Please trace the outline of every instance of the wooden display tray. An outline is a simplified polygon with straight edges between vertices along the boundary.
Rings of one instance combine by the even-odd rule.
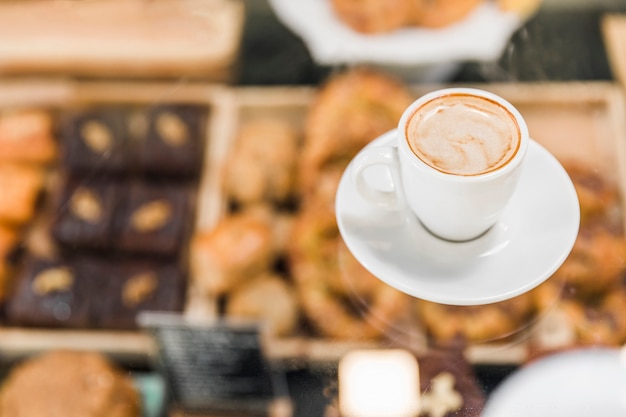
[[[0,82],[0,110],[24,107],[44,108],[56,114],[65,109],[75,106],[104,105],[142,105],[164,103],[178,103],[193,104],[206,107],[207,111],[204,164],[204,169],[199,180],[199,189],[205,190],[197,199],[199,213],[196,220],[205,223],[211,223],[211,216],[218,216],[219,206],[213,206],[219,199],[219,195],[213,195],[219,188],[215,181],[218,176],[212,171],[220,166],[221,162],[212,157],[218,154],[211,149],[213,145],[212,137],[223,137],[225,133],[220,133],[221,124],[213,120],[225,118],[215,104],[216,98],[224,87],[206,83],[178,82],[80,82],[61,80],[24,79]],[[127,358],[137,361],[146,361],[155,351],[154,342],[149,335],[135,331],[72,330],[7,327],[0,327],[0,356],[8,357],[28,355],[54,348],[71,348],[100,351],[122,359]],[[28,236],[38,233],[39,221],[35,218],[31,230],[26,232],[27,247],[29,244]],[[54,178],[54,168],[50,174]]]
[[[626,125],[624,121],[626,113],[622,92],[615,84],[598,82],[594,83],[555,83],[474,85],[494,92],[511,101],[520,111],[527,121],[531,137],[546,148],[562,161],[575,160],[589,164],[611,182],[619,187],[622,196],[626,196]],[[282,118],[297,127],[301,128],[309,107],[316,93],[316,88],[260,87],[230,89],[230,97],[220,103],[226,108],[221,113],[229,118],[219,120],[226,136],[213,138],[223,155],[228,155],[228,147],[232,145],[241,124],[258,117],[269,116]],[[347,351],[359,347],[376,347],[375,343],[370,344],[294,337],[271,340],[267,345],[270,357],[279,360],[313,363],[338,360]],[[467,359],[476,364],[512,364],[521,363],[529,357],[535,327],[531,326],[512,337],[507,338],[502,342],[470,346],[466,352]],[[416,97],[441,86],[418,86],[413,89]],[[424,340],[418,336],[409,348],[417,350],[425,348]],[[227,200],[221,200],[222,214],[227,212]],[[219,178],[218,183],[222,183],[223,178]]]
[[[230,81],[238,56],[244,21],[244,4],[239,0],[126,0],[74,2],[32,0],[0,2],[0,38],[4,40],[0,45],[0,74],[7,75],[42,74],[55,74],[103,77],[145,78],[150,77],[194,77],[215,81]]]
[[[223,164],[241,124],[253,117],[268,115],[284,118],[300,127],[317,90],[309,87],[270,87],[230,88],[203,84],[54,82],[26,81],[22,83],[0,84],[0,107],[28,106],[42,106],[54,109],[77,103],[137,103],[159,101],[175,102],[181,101],[205,104],[210,108],[204,172],[200,186],[198,216],[195,223],[198,229],[212,228],[225,212],[226,202],[221,193]],[[592,164],[611,181],[619,185],[622,196],[626,196],[626,127],[624,121],[626,113],[621,89],[613,83],[502,84],[476,85],[494,92],[511,101],[526,118],[532,137],[561,159],[577,158]],[[15,328],[0,328],[0,355],[22,355],[59,347],[95,350],[114,355],[150,358],[157,352],[151,336],[140,332],[126,332],[58,330]],[[299,337],[266,340],[267,356],[272,360],[290,365],[336,362],[344,353],[356,348],[381,346],[375,343],[361,343]],[[529,356],[529,340],[533,337],[532,327],[523,331],[511,341],[472,346],[466,350],[466,357],[474,364],[519,364]],[[215,319],[212,302],[195,295],[191,288],[186,311],[187,315]],[[415,88],[416,96],[438,87],[423,86]],[[424,348],[422,341],[418,340],[413,348]]]

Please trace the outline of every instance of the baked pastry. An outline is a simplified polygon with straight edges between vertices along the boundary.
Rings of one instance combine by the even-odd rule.
[[[273,274],[267,273],[257,277],[234,289],[228,296],[226,306],[226,316],[232,318],[255,320],[260,322],[267,334],[274,336],[285,336],[293,332],[298,320],[298,306],[294,290],[284,278]]]
[[[626,323],[624,311],[626,304],[626,290],[624,286],[624,242],[623,238],[601,228],[584,226],[581,230],[570,255],[556,273],[548,280],[529,293],[534,299],[540,320],[533,334],[534,347],[539,352],[558,350],[583,345],[599,345],[618,346],[626,342]]]
[[[257,204],[245,206],[242,210],[235,212],[241,215],[255,217],[259,220],[264,222],[270,229],[272,237],[272,247],[275,254],[279,257],[283,255],[286,251],[290,241],[292,232],[292,228],[295,220],[295,215],[292,211],[276,210],[271,203],[263,204]]]
[[[42,170],[34,166],[28,165],[21,165],[5,163],[0,165],[0,204],[0,222],[16,225],[22,225],[27,222],[33,217],[38,199],[44,183],[44,175]]]
[[[513,12],[524,18],[533,15],[539,8],[543,0],[497,0],[497,3],[500,9],[506,12]]]
[[[567,259],[555,273],[555,277],[557,277],[584,295],[601,293],[621,283],[626,267],[626,241],[623,236],[609,231],[604,228],[595,226],[588,226],[580,229],[572,250]]]
[[[53,128],[52,115],[47,111],[36,109],[22,109],[13,111],[7,111],[0,113],[0,162],[40,163],[42,164],[49,163],[56,159],[57,153],[57,144],[52,134]]]
[[[390,32],[404,27],[415,26],[431,28],[441,28],[460,21],[476,8],[484,0],[332,0],[331,5],[336,16],[344,23],[355,31],[366,34],[376,34]],[[499,0],[500,6],[503,10],[520,12],[524,15],[531,13],[541,0]]]
[[[307,319],[312,325],[314,331],[323,336],[345,340],[368,340],[379,339],[392,334],[396,325],[408,316],[409,296],[383,283],[366,270],[348,251],[340,237],[333,212],[322,208],[311,205],[298,214],[292,232],[291,244],[288,251],[289,269],[293,275],[301,307]]]
[[[413,100],[413,96],[403,83],[383,73],[363,68],[356,68],[331,76],[319,91],[309,111],[305,122],[304,143],[298,170],[301,191],[305,193],[314,188],[320,172],[330,165],[339,165],[344,168],[352,157],[367,144],[382,134],[396,127],[401,115]]]
[[[564,167],[568,173],[574,185],[579,199],[581,214],[581,222],[583,225],[599,219],[605,222],[610,218],[611,211],[619,206],[619,197],[617,187],[609,182],[598,170],[588,165],[577,160],[569,160],[564,162]]]
[[[124,117],[124,110],[120,108],[96,108],[82,111],[78,111],[67,116],[62,125],[62,156],[64,165],[71,171],[84,173],[89,172],[96,172],[100,175],[109,174],[122,174],[127,172],[131,163],[132,152],[129,148],[130,143]]]
[[[141,401],[139,393],[129,378],[102,355],[98,353],[71,351],[52,351],[26,360],[12,370],[0,389],[0,415],[20,417],[58,416],[69,417],[141,417]]]
[[[133,182],[122,190],[123,196],[116,214],[114,235],[116,248],[126,252],[177,256],[183,248],[185,239],[190,227],[193,216],[192,205],[192,195],[188,187],[182,184],[155,184],[139,182]]]
[[[389,32],[400,28],[409,24],[411,8],[411,0],[332,0],[331,5],[338,18],[354,30],[362,33],[371,34]]]
[[[294,129],[287,123],[278,119],[263,118],[248,122],[242,126],[236,139],[233,152],[226,167],[224,182],[224,188],[228,197],[238,204],[250,204],[264,202],[285,202],[293,195],[295,167],[298,153],[298,138]]]
[[[626,289],[618,288],[589,300],[585,304],[571,299],[565,299],[560,302],[558,308],[564,312],[567,318],[567,325],[571,326],[574,330],[577,345],[597,345],[620,346],[626,341],[626,316],[624,312],[626,305]]]
[[[228,216],[220,221],[213,229],[199,232],[193,237],[191,245],[191,268],[195,283],[202,292],[208,295],[217,296],[225,294],[241,283],[270,269],[275,259],[273,244],[273,233],[267,222],[253,214],[242,213]]]
[[[626,303],[626,289],[622,286],[613,288],[609,291],[589,297],[580,297],[576,290],[566,285],[560,288],[559,299],[541,312],[540,320],[533,333],[533,347],[540,352],[559,350],[579,346],[597,345],[602,346],[622,346],[626,341],[626,317],[624,310]],[[553,278],[541,286],[541,291],[544,295],[549,291],[556,292],[559,287]]]
[[[324,169],[318,173],[314,183],[314,187],[309,188],[301,193],[301,205],[305,206],[307,205],[320,206],[329,211],[334,211],[336,194],[340,182],[345,170],[344,164],[337,163],[326,165]]]
[[[94,292],[97,296],[90,300],[90,310],[94,327],[110,329],[133,329],[137,327],[136,317],[141,311],[162,311],[179,312],[183,310],[186,290],[186,277],[182,268],[175,262],[166,262],[158,260],[124,259],[111,259],[83,257],[79,261],[83,280],[93,280]]]
[[[9,321],[14,324],[29,326],[56,327],[88,327],[90,323],[89,303],[93,301],[93,287],[90,283],[78,269],[76,265],[64,262],[30,258],[25,261],[17,278],[14,291],[8,303],[7,314]]]
[[[149,108],[147,112],[147,127],[146,136],[138,140],[137,152],[139,169],[144,173],[153,176],[182,177],[194,177],[198,175],[202,166],[205,137],[206,110],[198,106],[188,105],[157,105]]]
[[[484,1],[482,0],[411,0],[412,4],[411,21],[416,25],[431,28],[439,28],[444,27],[459,21],[466,17],[479,5]]]
[[[420,299],[416,300],[416,308],[420,320],[435,344],[446,345],[460,339],[469,342],[485,342],[505,338],[526,327],[534,312],[534,305],[533,298],[526,293],[508,300],[485,305],[469,306],[455,306],[436,303]]]
[[[88,248],[106,249],[111,247],[113,242],[114,221],[117,207],[120,196],[120,187],[114,182],[96,181],[88,179],[83,180],[75,177],[68,177],[63,184],[55,211],[56,215],[53,221],[51,229],[52,236],[61,244],[73,249]]]

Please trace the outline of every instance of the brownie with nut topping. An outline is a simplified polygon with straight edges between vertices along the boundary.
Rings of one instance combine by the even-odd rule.
[[[191,223],[192,216],[191,193],[189,188],[181,184],[174,185],[168,184],[157,184],[133,181],[125,189],[115,221],[115,234],[116,248],[127,253],[164,255],[169,256],[175,256],[180,252]]]
[[[111,247],[113,238],[113,223],[120,193],[120,187],[116,182],[95,180],[89,179],[85,180],[74,177],[67,177],[63,182],[56,204],[56,215],[51,228],[52,235],[56,241],[66,247],[73,249],[81,248],[100,249],[107,249]]]
[[[172,178],[192,178],[198,175],[202,165],[206,117],[206,111],[200,106],[179,104],[181,105],[160,105],[149,108],[146,113],[146,136],[138,141],[137,154],[138,164],[141,171],[150,176],[166,176]]]
[[[130,149],[125,119],[125,110],[121,108],[96,108],[73,112],[62,121],[62,130],[61,153],[64,166],[73,172],[101,174],[124,174],[128,170],[132,153]]]
[[[485,401],[485,395],[478,383],[472,367],[463,355],[463,351],[461,346],[441,348],[433,348],[418,357],[421,391],[421,408],[420,417],[479,417],[484,407]]]
[[[9,323],[24,326],[53,327],[82,328],[90,325],[90,317],[91,285],[77,265],[69,262],[54,261],[35,258],[30,258],[25,261],[14,290],[7,306],[7,315]]]
[[[186,279],[184,272],[175,262],[141,259],[131,259],[104,263],[100,264],[94,263],[91,267],[96,269],[99,276],[97,289],[99,296],[92,301],[94,326],[109,329],[132,329],[137,327],[136,319],[138,314],[143,311],[182,311],[184,306]]]

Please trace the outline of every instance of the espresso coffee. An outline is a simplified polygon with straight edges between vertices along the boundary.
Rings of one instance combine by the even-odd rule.
[[[465,176],[476,176],[497,170],[508,163],[515,155],[520,147],[521,133],[515,117],[506,108],[494,101],[482,97],[463,94],[449,94],[434,99],[419,107],[411,116],[406,126],[406,138],[411,149],[418,158],[431,167],[444,173]]]

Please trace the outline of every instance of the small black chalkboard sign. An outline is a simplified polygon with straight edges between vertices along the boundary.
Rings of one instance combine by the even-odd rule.
[[[195,413],[235,413],[249,415],[267,415],[268,409],[275,397],[274,378],[268,363],[263,354],[258,327],[251,323],[236,323],[220,321],[212,323],[199,323],[191,321],[180,315],[165,313],[142,313],[138,319],[140,325],[154,335],[158,349],[158,363],[168,383],[170,402],[174,408]]]

